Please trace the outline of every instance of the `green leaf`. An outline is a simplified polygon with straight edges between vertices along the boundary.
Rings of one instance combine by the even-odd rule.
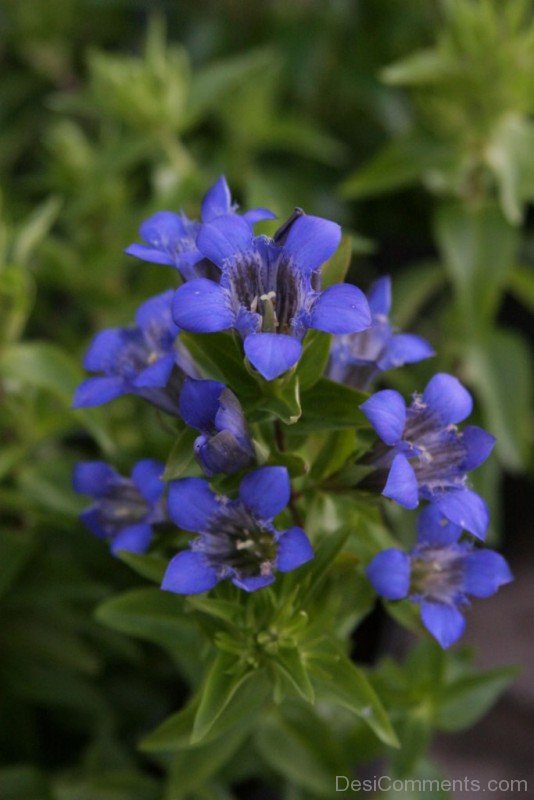
[[[188,750],[197,748],[222,736],[236,728],[247,731],[254,727],[257,717],[266,705],[270,691],[266,675],[263,670],[256,670],[248,676],[231,698],[200,743],[192,741],[193,726],[198,710],[200,698],[198,695],[192,698],[184,708],[168,718],[141,742],[140,748],[147,752],[170,753],[180,749]]]
[[[368,427],[368,422],[358,406],[368,398],[365,394],[356,390],[329,380],[322,377],[311,390],[301,393],[302,416],[299,422],[299,432],[304,432],[350,428]]]
[[[261,719],[261,725],[256,736],[257,747],[262,757],[278,774],[304,788],[315,795],[331,798],[335,780],[336,771],[340,768],[329,728],[310,707],[292,707],[286,710],[285,706]]]
[[[279,58],[276,52],[266,49],[251,50],[245,54],[212,63],[196,71],[192,78],[190,96],[187,109],[187,120],[189,125],[202,116],[212,107],[223,102],[226,95],[242,86],[244,82],[251,81],[274,65]]]
[[[275,658],[275,664],[280,669],[296,691],[306,702],[313,704],[315,697],[315,693],[306,668],[299,652],[295,647],[290,649],[280,649]]]
[[[242,403],[248,398],[256,399],[258,392],[258,384],[246,368],[241,347],[236,337],[229,333],[192,334],[187,332],[182,332],[179,339],[187,348],[197,363],[209,378],[223,382],[236,393]]]
[[[433,262],[414,265],[395,276],[393,290],[393,303],[392,320],[402,329],[412,325],[426,304],[442,289],[446,279],[440,264]]]
[[[354,199],[374,196],[416,184],[427,170],[434,169],[447,164],[450,159],[450,154],[448,148],[427,139],[418,138],[412,134],[388,143],[368,162],[347,178],[341,186],[343,196]]]
[[[171,481],[183,477],[195,462],[194,444],[199,432],[185,426],[179,433],[175,440],[166,464],[163,476],[163,481]]]
[[[442,730],[449,731],[458,731],[471,727],[490,709],[502,693],[510,684],[518,674],[517,668],[510,667],[492,669],[482,673],[461,678],[445,688],[440,697],[440,703],[436,721],[436,725]]]
[[[485,151],[486,157],[497,179],[502,210],[509,222],[514,225],[520,225],[523,218],[523,205],[534,198],[534,168],[532,154],[534,147],[534,126],[531,121],[515,113],[511,113],[504,116],[495,129],[490,142]]]
[[[164,800],[179,800],[186,797],[191,797],[190,792],[200,789],[210,778],[218,773],[236,752],[243,742],[248,732],[246,728],[237,728],[213,740],[203,743],[198,747],[178,752],[173,761],[168,782],[164,796]]]
[[[495,330],[490,332],[484,341],[473,343],[466,353],[466,366],[468,377],[480,393],[486,425],[497,438],[497,452],[502,462],[511,469],[520,469],[526,464],[532,432],[529,428],[529,410],[532,406],[533,386],[533,373],[531,356],[528,347],[520,335],[511,331]]]
[[[9,345],[0,355],[0,374],[37,388],[48,391],[54,395],[70,410],[74,391],[84,377],[79,365],[62,350],[54,345],[44,342],[33,342]],[[78,419],[90,431],[106,453],[111,454],[115,453],[115,446],[101,421],[102,417],[98,410],[80,409],[72,413],[73,426]]]
[[[394,773],[400,777],[412,777],[419,761],[425,756],[431,740],[432,728],[430,719],[417,708],[412,712],[408,712],[397,726],[401,744],[400,748],[393,753],[391,759],[391,766]]]
[[[259,411],[261,420],[266,412],[273,418],[278,419],[288,425],[294,425],[299,419],[301,415],[300,392],[299,381],[296,371],[275,381],[260,383],[263,391],[259,399],[249,406],[252,420],[256,421]]]
[[[353,249],[353,242],[350,236],[346,235],[342,237],[339,247],[327,262],[321,267],[321,288],[325,289],[332,285],[343,282],[349,269],[352,257]]]
[[[360,669],[334,646],[324,662],[324,668],[331,674],[328,682],[322,677],[315,678],[314,683],[319,697],[348,709],[362,719],[374,732],[381,741],[392,747],[398,747],[399,743],[386,712],[375,691],[362,670]]]
[[[477,325],[491,321],[498,307],[499,300],[515,261],[515,256],[518,245],[518,231],[506,221],[497,205],[489,204],[472,210],[460,202],[444,204],[438,208],[435,222],[436,236],[445,266],[455,287],[459,309],[467,331],[475,329]]]
[[[411,54],[405,58],[385,67],[381,72],[380,76],[382,81],[393,86],[417,86],[438,83],[442,81],[451,79],[451,73],[454,68],[454,63],[437,49],[433,48],[428,48]]]
[[[509,279],[509,290],[513,295],[515,299],[529,309],[534,313],[534,269],[531,267],[515,267],[510,274]]]
[[[209,670],[204,682],[204,686],[197,713],[195,718],[192,735],[191,743],[198,743],[206,737],[234,695],[251,676],[251,672],[246,671],[242,668],[237,669],[237,663],[235,655],[225,652],[219,652]]]
[[[138,554],[123,550],[118,552],[118,557],[140,576],[161,585],[164,574],[168,564],[168,560],[160,556],[152,554]]]
[[[157,644],[167,649],[173,656],[189,679],[194,680],[198,679],[198,659],[197,654],[200,641],[199,635],[193,621],[184,617],[184,600],[177,595],[154,588],[144,588],[130,591],[106,601],[97,608],[96,617],[98,621],[116,630]]]
[[[0,769],[0,795],[3,800],[50,800],[50,796],[45,779],[41,774],[37,768],[32,765],[17,765],[13,766],[7,766]]]
[[[322,376],[327,365],[330,351],[331,336],[323,332],[314,330],[309,330],[304,340],[302,355],[297,366],[296,371],[298,378],[301,391],[311,389]]]
[[[61,200],[57,197],[50,197],[36,208],[31,215],[22,225],[17,235],[13,244],[12,259],[14,263],[21,264],[26,264],[31,253],[47,234],[58,215],[61,205]]]
[[[349,430],[331,432],[327,435],[323,446],[316,457],[310,471],[310,477],[315,480],[325,479],[333,474],[343,466],[348,459],[356,451],[356,432]]]
[[[10,531],[4,529],[0,537],[0,562],[2,565],[0,572],[0,596],[6,593],[13,584],[17,577],[33,554],[37,543],[32,533],[28,531]]]
[[[7,264],[0,269],[0,341],[3,343],[17,340],[22,334],[33,305],[35,296],[35,284],[28,270],[18,264]]]

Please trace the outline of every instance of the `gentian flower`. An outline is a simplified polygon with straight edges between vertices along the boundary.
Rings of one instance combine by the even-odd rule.
[[[143,222],[139,230],[140,237],[148,244],[132,244],[124,251],[128,254],[149,262],[167,265],[177,268],[186,281],[205,274],[211,275],[216,271],[203,261],[204,257],[196,245],[196,238],[201,225],[199,221],[189,219],[184,212],[159,211]],[[228,185],[224,176],[221,176],[207,192],[201,206],[201,222],[209,223],[219,216],[233,214],[237,211],[238,205],[233,203]],[[244,213],[243,218],[253,224],[263,220],[274,219],[275,215],[267,209],[257,208]]]
[[[180,396],[180,414],[187,425],[199,430],[202,434],[196,439],[194,447],[196,458],[206,475],[211,476],[217,473],[233,474],[249,465],[254,459],[254,452],[242,408],[235,394],[223,384],[212,380],[198,380],[188,379],[185,383]]]
[[[436,505],[447,519],[480,538],[484,537],[489,521],[488,509],[482,498],[467,487],[467,474],[486,460],[495,443],[495,438],[478,426],[466,426],[461,432],[455,426],[472,412],[472,397],[455,377],[440,373],[430,380],[422,395],[415,394],[408,408],[399,392],[391,390],[378,391],[360,406],[379,436],[387,447],[379,446],[370,454],[369,461],[376,469],[386,472],[387,476],[382,494],[411,509],[417,507],[420,499],[425,499]]]
[[[273,526],[273,519],[290,501],[290,483],[288,473],[284,467],[263,467],[246,475],[241,482],[237,501],[214,494],[206,480],[199,478],[186,478],[170,483],[169,500],[169,516],[179,527],[200,534],[190,544],[190,550],[182,551],[170,561],[162,583],[162,589],[182,594],[194,594],[208,591],[220,581],[227,578],[240,588],[252,592],[271,584],[275,580],[274,571],[289,572],[313,558],[312,547],[304,531],[299,526],[280,531]]]
[[[334,336],[326,376],[333,380],[365,391],[379,373],[410,363],[415,363],[435,354],[427,340],[413,334],[395,333],[389,321],[389,316],[391,305],[391,279],[388,275],[373,282],[367,297],[372,316],[372,325],[363,332]]]
[[[85,355],[84,366],[88,371],[101,373],[101,375],[87,379],[76,390],[73,407],[98,406],[125,394],[137,394],[171,415],[178,415],[179,394],[186,376],[198,377],[199,373],[187,350],[178,340],[178,328],[172,319],[171,310],[173,289],[146,301],[137,310],[134,327],[107,329],[97,334]]]
[[[462,634],[466,623],[461,611],[469,605],[468,595],[480,598],[491,596],[503,585],[511,581],[513,577],[506,561],[501,555],[493,551],[475,547],[471,541],[459,541],[462,532],[460,527],[447,520],[437,506],[427,506],[421,513],[418,520],[418,533],[416,545],[408,554],[398,549],[390,549],[380,552],[367,567],[367,575],[377,593],[389,600],[399,600],[407,597],[412,601],[419,604],[422,622],[443,648],[450,647]]]
[[[319,268],[337,250],[341,234],[339,226],[330,221],[298,212],[272,240],[264,236],[254,237],[251,225],[245,220],[236,216],[222,216],[201,227],[197,239],[197,246],[204,256],[214,262],[221,270],[220,285],[208,279],[198,279],[182,285],[176,292],[173,309],[174,319],[181,328],[197,333],[212,332],[235,328],[244,340],[244,350],[249,361],[268,381],[276,378],[297,363],[302,349],[301,341],[309,327],[332,333],[348,333],[364,330],[372,322],[366,297],[354,286],[346,284],[333,285],[322,292],[318,291]]]
[[[93,497],[95,502],[79,516],[88,529],[97,537],[109,541],[111,552],[116,553],[120,550],[143,554],[148,548],[152,535],[152,524],[164,522],[167,518],[163,494],[165,485],[161,479],[164,469],[164,464],[149,458],[138,462],[133,469],[131,479],[122,477],[111,467],[102,461],[82,462],[76,464],[73,475],[73,484],[75,491]]]

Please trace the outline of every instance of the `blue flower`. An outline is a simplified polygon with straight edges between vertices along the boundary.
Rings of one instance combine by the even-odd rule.
[[[446,518],[478,537],[484,538],[489,519],[487,506],[481,497],[467,487],[467,473],[480,465],[489,455],[495,443],[494,437],[477,426],[466,426],[461,432],[455,426],[472,412],[472,397],[456,378],[440,372],[430,380],[422,395],[415,394],[409,408],[398,391],[384,390],[373,395],[360,406],[387,448],[381,445],[372,450],[369,461],[375,468],[388,474],[382,494],[411,509],[417,507],[421,498],[436,504]]]
[[[237,586],[251,593],[272,583],[275,571],[288,572],[309,561],[313,556],[312,547],[304,531],[296,526],[279,532],[273,525],[273,519],[290,501],[290,483],[287,471],[284,467],[263,467],[246,475],[241,482],[237,501],[213,494],[206,479],[187,478],[170,483],[168,504],[170,517],[179,527],[200,534],[190,544],[190,550],[181,551],[169,564],[162,583],[162,589],[182,594],[195,594],[210,590],[221,580],[228,578]]]
[[[152,524],[164,522],[167,518],[163,494],[165,485],[161,479],[164,468],[163,464],[150,458],[138,462],[133,469],[131,479],[122,477],[111,467],[102,461],[82,462],[76,464],[73,475],[73,484],[75,491],[93,497],[96,502],[79,516],[89,530],[97,537],[109,541],[111,550],[114,554],[121,550],[137,553],[143,553],[148,549],[152,535]]]
[[[422,622],[443,648],[450,647],[462,634],[466,623],[461,611],[470,604],[467,595],[480,598],[491,596],[503,585],[513,580],[508,564],[501,555],[493,551],[475,547],[471,541],[459,541],[462,531],[460,527],[447,520],[437,506],[427,506],[419,515],[417,543],[409,554],[397,549],[384,550],[374,558],[367,569],[367,575],[377,593],[389,600],[399,600],[407,597],[412,601],[419,604]]]
[[[366,297],[355,286],[344,284],[334,285],[322,292],[318,291],[319,268],[337,250],[341,234],[339,226],[330,221],[298,212],[272,240],[264,236],[254,237],[251,225],[245,220],[236,216],[222,216],[201,227],[197,240],[198,249],[221,269],[220,285],[206,278],[187,282],[176,291],[173,310],[174,319],[181,328],[198,333],[212,332],[235,328],[244,340],[244,349],[249,362],[268,380],[274,379],[296,364],[302,351],[301,341],[309,327],[333,333],[347,333],[364,330],[372,322]]]
[[[414,334],[395,333],[389,322],[389,316],[391,305],[391,280],[388,275],[373,283],[367,296],[372,315],[372,325],[365,331],[337,336],[333,338],[327,376],[333,380],[349,385],[361,390],[367,389],[376,376],[380,373],[408,363],[414,363],[434,355],[434,351],[426,340]]]
[[[210,264],[203,263],[203,255],[197,248],[196,239],[201,223],[195,220],[190,220],[184,212],[159,211],[143,222],[139,230],[140,237],[148,244],[132,244],[124,251],[128,254],[149,262],[177,267],[184,279],[189,280],[206,274],[210,275],[216,270],[210,270]],[[216,183],[209,189],[202,202],[201,211],[202,222],[208,223],[222,215],[234,214],[238,206],[232,202],[230,190],[224,176],[220,176]],[[246,212],[242,217],[252,224],[263,220],[276,218],[272,212],[262,207]]]
[[[196,458],[206,475],[211,476],[217,473],[232,474],[250,465],[254,458],[254,452],[242,408],[235,394],[223,384],[215,381],[189,379],[185,383],[180,396],[180,413],[186,424],[199,430],[202,434],[196,439],[194,447]]]
[[[198,371],[186,349],[179,343],[178,328],[172,319],[171,310],[173,289],[148,300],[138,308],[135,327],[108,329],[96,335],[85,356],[84,366],[88,371],[101,373],[101,375],[87,379],[76,390],[73,407],[98,406],[125,394],[139,395],[168,413],[178,415],[178,403],[180,390],[186,375],[197,377]]]

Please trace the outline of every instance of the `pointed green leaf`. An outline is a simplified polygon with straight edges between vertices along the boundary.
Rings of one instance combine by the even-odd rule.
[[[333,648],[330,660],[325,661],[324,666],[330,674],[330,679],[318,678],[314,681],[318,696],[348,709],[361,718],[371,728],[381,741],[392,747],[398,747],[399,743],[388,716],[379,698],[362,670],[343,654]]]
[[[196,744],[205,738],[234,695],[252,675],[251,671],[247,672],[238,667],[238,663],[235,656],[226,652],[219,652],[209,670],[204,682],[204,686],[197,713],[195,718],[191,741]]]
[[[436,723],[441,730],[452,731],[458,731],[471,727],[489,710],[504,691],[518,674],[517,668],[511,667],[504,667],[461,678],[450,685],[441,694]]]

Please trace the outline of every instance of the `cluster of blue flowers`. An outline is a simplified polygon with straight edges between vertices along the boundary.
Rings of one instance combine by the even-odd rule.
[[[138,310],[133,327],[105,330],[94,338],[83,363],[95,375],[82,382],[73,400],[76,407],[100,405],[125,394],[135,394],[198,431],[193,450],[204,476],[242,474],[236,499],[216,494],[206,479],[191,477],[170,482],[165,500],[164,465],[151,459],[138,462],[128,480],[100,461],[79,464],[74,471],[74,488],[95,500],[81,518],[94,534],[109,541],[112,551],[147,552],[155,527],[171,523],[197,536],[170,561],[162,583],[164,590],[185,594],[204,593],[226,578],[249,593],[273,583],[276,571],[291,572],[314,557],[311,543],[301,526],[276,528],[274,520],[290,502],[292,484],[284,466],[258,466],[258,452],[238,397],[221,382],[206,379],[184,344],[180,332],[205,333],[235,330],[242,340],[245,359],[261,381],[274,381],[298,364],[304,337],[310,328],[333,334],[326,376],[364,391],[386,370],[433,356],[432,347],[421,337],[396,331],[390,323],[391,281],[386,277],[374,283],[367,297],[355,286],[341,283],[321,291],[321,268],[337,249],[342,235],[338,224],[297,210],[272,237],[254,235],[254,223],[275,218],[269,210],[258,208],[240,215],[222,176],[204,197],[200,222],[170,211],[157,212],[139,228],[144,244],[132,244],[125,252],[143,260],[174,267],[183,279],[180,286],[148,300]],[[457,427],[472,411],[472,398],[452,375],[436,374],[421,395],[415,394],[408,407],[400,393],[386,389],[373,394],[360,406],[380,439],[364,458],[382,495],[411,510],[427,502],[419,517],[418,540],[409,554],[395,548],[378,553],[366,571],[377,593],[389,600],[409,599],[420,605],[422,622],[445,648],[462,634],[467,596],[487,597],[512,578],[503,557],[479,547],[469,536],[482,541],[489,523],[485,501],[469,488],[466,475],[486,459],[495,443],[492,436],[477,426]]]

